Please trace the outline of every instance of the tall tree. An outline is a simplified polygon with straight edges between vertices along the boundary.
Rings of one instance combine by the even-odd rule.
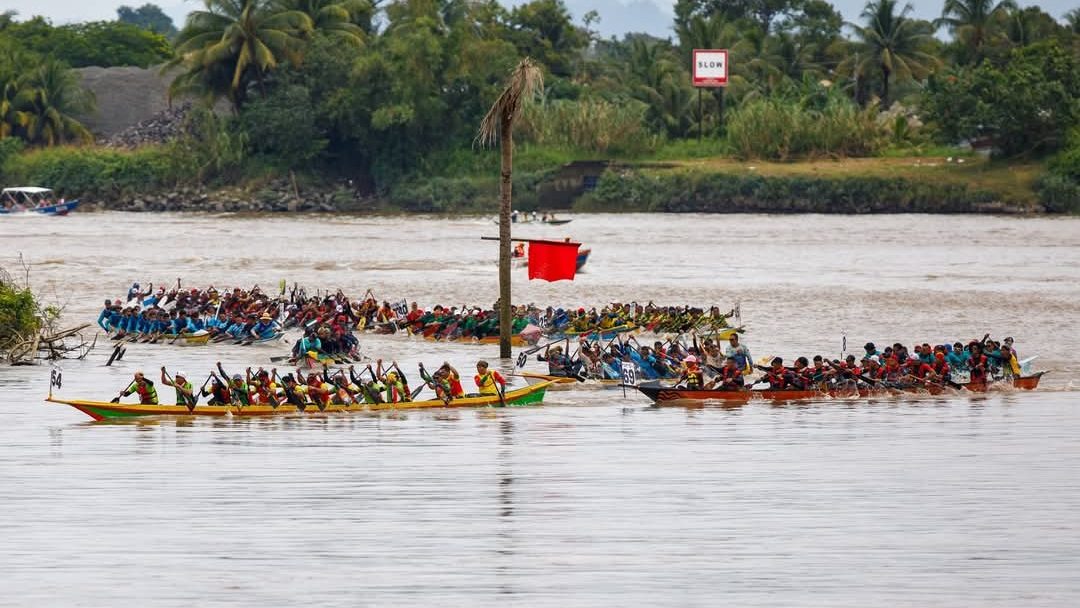
[[[978,64],[985,56],[985,48],[991,37],[996,23],[1003,21],[1009,11],[1017,8],[1014,0],[945,0],[941,18],[936,21],[937,25],[947,27],[953,34],[963,50],[960,57],[963,63]]]
[[[172,20],[157,4],[147,3],[137,8],[123,5],[117,8],[118,21],[130,24],[169,37],[173,36],[178,32]]]
[[[91,133],[73,115],[87,113],[94,107],[93,96],[79,85],[78,77],[65,64],[48,58],[27,74],[15,98],[16,115],[20,133],[30,142],[51,146],[71,142],[87,142],[93,139]]]
[[[1065,19],[1066,23],[1073,33],[1080,35],[1080,8],[1075,8],[1065,14]]]
[[[924,50],[931,41],[933,33],[921,23],[908,18],[913,9],[909,3],[898,9],[897,0],[873,0],[867,4],[862,13],[865,25],[849,24],[856,36],[856,54],[841,62],[836,71],[842,73],[853,73],[864,78],[876,73],[880,78],[880,100],[883,107],[888,107],[891,83],[895,80],[905,80],[927,76],[938,64],[939,60]]]
[[[205,0],[206,10],[192,12],[176,40],[177,58],[167,64],[166,69],[180,65],[184,70],[171,84],[169,93],[202,93],[212,98],[226,96],[237,110],[242,106],[248,95],[248,87],[253,83],[262,84],[267,74],[283,61],[300,62],[304,38],[313,28],[310,16],[295,10],[278,10],[269,0]]]
[[[587,31],[573,24],[568,9],[562,0],[532,0],[513,8],[509,20],[512,39],[522,55],[534,58],[554,75],[562,77],[570,77],[581,53],[589,41]]]
[[[511,357],[511,275],[510,271],[511,245],[511,224],[513,153],[513,127],[524,106],[543,89],[543,73],[527,56],[519,62],[512,73],[506,86],[483,119],[477,134],[477,140],[482,144],[491,146],[498,140],[501,154],[500,171],[499,277],[500,297],[499,321],[500,325],[500,357],[505,359]]]

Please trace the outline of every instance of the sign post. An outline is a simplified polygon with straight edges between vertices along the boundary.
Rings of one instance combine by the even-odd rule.
[[[692,85],[698,89],[699,120],[699,142],[703,136],[703,117],[702,88],[726,87],[728,83],[729,72],[728,49],[694,49],[692,64]]]

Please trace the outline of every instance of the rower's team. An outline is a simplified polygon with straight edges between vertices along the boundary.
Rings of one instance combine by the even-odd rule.
[[[924,385],[954,385],[953,376],[963,376],[965,382],[983,383],[991,379],[1017,377],[1021,372],[1012,337],[1007,337],[1001,342],[990,340],[988,334],[979,340],[941,344],[933,347],[928,343],[917,344],[910,349],[898,342],[879,351],[874,343],[866,343],[862,359],[850,354],[843,360],[830,360],[820,355],[811,358],[798,357],[791,366],[785,366],[782,357],[771,358],[766,365],[756,365],[737,334],[732,334],[723,355],[718,344],[710,339],[688,346],[679,341],[655,342],[653,347],[637,346],[634,340],[612,341],[605,350],[597,343],[582,342],[575,356],[567,355],[561,346],[550,346],[536,358],[547,362],[549,375],[614,380],[621,378],[621,362],[630,361],[645,378],[675,378],[676,385],[692,389],[738,390],[747,385],[746,377],[755,370],[763,372],[758,382],[765,382],[772,390],[809,389],[845,382],[901,387]]]
[[[404,301],[393,307],[387,300],[379,303],[369,291],[360,299],[349,298],[340,290],[312,295],[296,285],[286,296],[286,286],[282,284],[277,295],[268,294],[256,286],[249,290],[240,288],[219,291],[215,287],[180,289],[178,280],[176,287],[169,289],[151,284],[144,290],[135,282],[128,291],[127,300],[107,300],[97,320],[100,328],[117,335],[155,336],[185,334],[207,331],[224,339],[266,339],[294,325],[317,333],[326,326],[335,342],[351,342],[347,335],[354,329],[391,333],[401,330],[446,340],[491,336],[499,334],[497,307],[437,305],[426,311],[414,302],[407,306]],[[513,307],[512,333],[517,334],[533,324],[546,333],[576,332],[601,332],[617,328],[637,327],[656,333],[688,332],[695,329],[705,333],[728,327],[726,319],[734,313],[722,314],[717,306],[706,310],[689,306],[662,306],[649,302],[643,305],[633,302],[610,304],[601,308],[540,308],[522,305]],[[346,333],[338,333],[334,325],[344,326]]]
[[[278,373],[276,369],[246,369],[243,374],[227,372],[219,361],[201,386],[196,389],[184,371],[176,371],[171,376],[165,367],[161,368],[161,383],[176,390],[176,404],[194,407],[202,397],[208,398],[207,404],[245,406],[262,404],[276,406],[287,403],[302,409],[308,406],[340,405],[411,402],[419,392],[410,390],[408,378],[394,361],[385,367],[380,358],[375,369],[369,366],[359,372],[352,365],[346,370],[314,372]],[[422,384],[435,392],[437,398],[447,403],[456,398],[502,394],[505,390],[506,379],[482,360],[477,362],[473,381],[477,389],[475,393],[466,394],[462,386],[459,373],[449,362],[445,362],[430,376],[421,364],[420,375]],[[121,392],[120,397],[136,394],[143,405],[159,404],[159,396],[154,382],[138,370],[128,388]]]

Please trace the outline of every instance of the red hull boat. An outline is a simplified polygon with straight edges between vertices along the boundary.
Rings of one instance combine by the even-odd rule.
[[[906,388],[853,388],[792,390],[752,390],[748,389],[734,390],[707,390],[680,388],[664,385],[657,381],[646,382],[637,386],[638,390],[658,404],[692,401],[718,401],[732,404],[745,403],[754,400],[777,402],[812,400],[818,399],[883,396],[907,393],[915,394],[922,393],[938,394],[954,391],[986,392],[994,387],[1009,383],[1007,380],[989,382],[967,383],[956,388],[935,384]],[[1029,376],[1017,377],[1011,380],[1011,386],[1016,389],[1025,390],[1035,390],[1044,372],[1040,372]]]

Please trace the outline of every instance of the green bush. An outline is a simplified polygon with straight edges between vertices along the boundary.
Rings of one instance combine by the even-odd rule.
[[[731,114],[727,126],[727,140],[732,153],[743,159],[762,159],[784,161],[801,158],[828,157],[832,158],[872,156],[882,149],[886,140],[883,128],[876,122],[876,108],[861,109],[845,97],[829,93],[819,108],[799,100],[780,98],[757,98],[745,103]]]
[[[13,341],[17,341],[19,336],[27,338],[35,333],[39,328],[40,323],[36,314],[37,306],[34,296],[28,288],[21,288],[17,286],[0,269],[0,350],[11,346]]]
[[[557,100],[533,107],[523,114],[519,128],[523,138],[542,146],[550,146],[575,149],[595,154],[636,154],[654,149],[658,140],[646,131],[645,124],[646,104],[633,100],[618,104],[599,99],[583,99],[579,100]]]
[[[1080,181],[1072,179],[1067,176],[1054,173],[1048,173],[1039,179],[1036,185],[1040,202],[1048,211],[1056,213],[1080,213]]]
[[[181,177],[178,173],[181,165],[169,147],[147,147],[132,152],[97,148],[59,147],[30,151],[26,153],[9,157],[4,165],[3,172],[6,180],[29,185],[39,185],[52,188],[67,198],[93,197],[98,198],[148,191],[173,184]]]
[[[784,177],[689,171],[649,174],[639,170],[610,170],[603,175],[596,189],[580,199],[574,208],[583,211],[713,212],[824,213],[883,213],[906,212],[962,213],[979,211],[982,206],[998,199],[993,193],[969,189],[963,185],[912,181],[900,178],[854,177],[831,179],[803,177]]]

